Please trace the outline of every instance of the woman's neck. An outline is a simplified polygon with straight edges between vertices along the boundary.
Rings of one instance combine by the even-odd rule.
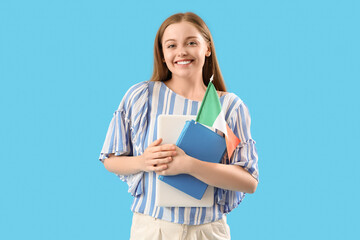
[[[165,82],[166,86],[176,93],[188,99],[196,101],[202,101],[206,91],[206,86],[203,82],[202,79],[196,79],[182,78],[176,77],[178,78],[172,78],[169,80]]]

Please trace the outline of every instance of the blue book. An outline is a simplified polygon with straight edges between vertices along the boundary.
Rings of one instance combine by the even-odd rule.
[[[187,121],[177,141],[176,145],[184,151],[188,155],[197,159],[208,162],[219,163],[223,157],[226,151],[226,145],[225,138],[219,135],[201,124],[191,120],[192,121]],[[170,185],[195,198],[200,200],[203,196],[208,185],[207,184],[192,176],[187,174],[178,174],[180,175],[168,176],[164,176],[160,175],[158,178],[162,181]]]

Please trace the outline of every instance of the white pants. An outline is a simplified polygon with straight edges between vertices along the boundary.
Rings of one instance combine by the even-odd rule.
[[[230,231],[229,227],[226,222],[226,215],[220,220],[214,222],[198,225],[193,225],[179,224],[157,219],[147,215],[137,213],[133,213],[133,219],[131,229],[131,233],[130,240],[226,240],[230,239]]]

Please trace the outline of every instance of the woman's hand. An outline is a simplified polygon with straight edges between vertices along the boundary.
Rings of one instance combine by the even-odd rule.
[[[176,146],[174,144],[170,144],[160,145],[162,141],[162,139],[160,138],[151,143],[145,150],[143,154],[141,155],[142,161],[142,170],[148,172],[154,171],[156,172],[165,170],[168,168],[168,164],[173,161],[172,157],[173,157],[178,153],[174,150],[176,150]]]
[[[189,156],[180,148],[175,145],[174,146],[176,149],[176,154],[172,157],[172,161],[167,164],[168,165],[167,169],[156,171],[157,174],[162,175],[172,175],[185,174],[183,173],[189,174],[194,158],[193,158]]]

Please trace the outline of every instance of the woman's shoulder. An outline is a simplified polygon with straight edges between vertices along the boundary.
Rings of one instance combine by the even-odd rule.
[[[235,116],[240,110],[242,108],[246,107],[243,101],[237,94],[229,92],[223,92],[223,94],[222,107],[226,115],[226,118],[231,118]]]
[[[126,92],[119,106],[119,108],[128,108],[135,105],[142,104],[147,100],[149,85],[149,81],[144,81],[135,84],[130,87]]]
[[[219,96],[224,98],[224,102],[225,102],[229,104],[235,104],[235,103],[239,104],[243,103],[242,99],[237,95],[234,93],[230,92],[226,92],[218,91]]]
[[[140,82],[133,85],[128,89],[125,95],[126,97],[126,95],[130,95],[139,91],[143,91],[148,89],[149,85],[149,82],[151,81],[142,81],[144,82]]]

